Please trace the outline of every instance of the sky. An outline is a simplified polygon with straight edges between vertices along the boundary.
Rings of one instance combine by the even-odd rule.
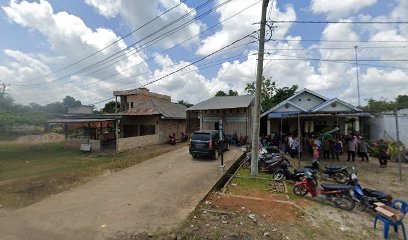
[[[0,84],[6,84],[6,92],[18,103],[25,104],[34,103],[45,104],[61,100],[67,95],[100,108],[108,101],[113,100],[113,90],[128,90],[146,86],[150,91],[172,96],[172,101],[184,100],[194,104],[212,97],[219,90],[227,91],[231,89],[244,95],[247,83],[255,80],[256,74],[258,39],[262,1],[258,0],[87,0],[64,1],[60,0],[44,0],[34,1],[0,0]],[[331,98],[336,97],[358,106],[357,74],[360,86],[361,104],[365,104],[368,99],[393,99],[398,95],[408,94],[408,0],[349,0],[335,1],[329,0],[293,1],[270,0],[267,15],[269,25],[265,47],[264,76],[273,80],[281,87],[289,87],[296,83],[300,89],[307,88]],[[299,23],[299,21],[312,21],[320,23]],[[358,24],[337,23],[346,22],[365,22]],[[384,25],[372,22],[389,22]],[[278,23],[272,21],[287,21]],[[356,52],[358,61],[356,66]]]

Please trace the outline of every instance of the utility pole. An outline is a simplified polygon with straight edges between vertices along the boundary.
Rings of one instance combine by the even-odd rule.
[[[399,174],[400,180],[402,183],[402,168],[401,164],[400,149],[401,146],[400,145],[399,131],[398,114],[398,110],[395,109],[394,112],[396,128],[397,152],[397,159],[399,167]]]
[[[258,164],[259,142],[260,118],[260,104],[261,86],[263,70],[264,49],[265,39],[265,34],[266,16],[269,0],[263,0],[262,5],[261,23],[260,32],[259,44],[258,55],[256,87],[255,96],[255,109],[253,113],[253,124],[252,139],[251,162],[251,177],[255,177],[258,173]]]
[[[356,73],[357,86],[358,102],[358,107],[361,107],[360,92],[359,80],[358,63],[358,46],[354,46],[355,52],[355,57]]]

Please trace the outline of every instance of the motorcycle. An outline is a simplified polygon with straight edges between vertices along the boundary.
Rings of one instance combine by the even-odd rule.
[[[349,185],[341,184],[321,184],[322,188],[318,188],[316,184],[314,183],[312,175],[309,170],[304,173],[304,178],[300,181],[295,183],[293,189],[293,193],[298,196],[304,196],[310,193],[314,197],[324,200],[330,201],[334,203],[336,207],[337,207],[343,210],[350,211],[355,208],[355,202],[350,195],[353,187]]]
[[[276,181],[280,181],[284,179],[288,180],[292,180],[296,182],[297,182],[301,181],[304,177],[306,171],[309,171],[312,175],[312,180],[317,186],[318,182],[318,179],[316,175],[317,171],[315,170],[304,168],[296,169],[295,168],[293,174],[289,169],[289,167],[293,167],[289,162],[285,163],[280,166],[280,168],[276,169],[272,174],[272,179]]]
[[[325,169],[321,169],[320,166],[320,162],[316,159],[314,159],[312,165],[313,166],[305,166],[304,168],[315,170],[321,172],[322,176],[332,179],[341,184],[343,184],[347,183],[350,174],[347,170],[347,166],[338,167],[336,166],[325,166]]]
[[[169,142],[171,145],[175,145],[176,143],[176,138],[170,135],[169,136]]]
[[[267,155],[266,150],[262,149],[260,152],[258,159],[258,167],[260,171],[265,172],[274,172],[274,170],[285,164],[289,163],[290,164],[287,159],[286,159],[280,154],[268,154]],[[244,168],[249,168],[251,165],[251,156],[249,152],[247,156],[243,161],[242,166]]]
[[[363,210],[366,208],[370,208],[370,209],[374,210],[376,206],[373,204],[376,202],[381,202],[386,205],[390,205],[391,204],[393,199],[392,196],[386,193],[379,191],[371,189],[366,188],[362,188],[358,181],[357,172],[353,166],[349,181],[348,180],[347,184],[353,187],[353,199],[357,202],[361,203],[365,208]]]

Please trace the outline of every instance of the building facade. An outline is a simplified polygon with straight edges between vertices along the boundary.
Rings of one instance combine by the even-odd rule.
[[[214,97],[188,108],[187,116],[192,115],[198,119],[199,124],[196,124],[197,129],[191,130],[219,130],[219,122],[221,119],[223,126],[223,130],[226,135],[234,136],[246,136],[250,141],[252,129],[252,118],[254,102],[254,96],[250,95],[246,95],[242,96],[226,96]],[[190,122],[190,118],[186,121]]]

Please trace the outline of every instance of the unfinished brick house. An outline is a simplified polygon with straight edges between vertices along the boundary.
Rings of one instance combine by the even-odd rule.
[[[181,132],[186,133],[186,107],[181,104],[171,102],[171,97],[164,95],[150,92],[146,87],[132,90],[116,91],[113,92],[117,102],[120,97],[120,110],[118,109],[120,117],[120,132],[117,141],[117,152],[125,151],[132,148],[154,144],[167,142],[170,135],[176,134],[176,138],[181,138]]]

